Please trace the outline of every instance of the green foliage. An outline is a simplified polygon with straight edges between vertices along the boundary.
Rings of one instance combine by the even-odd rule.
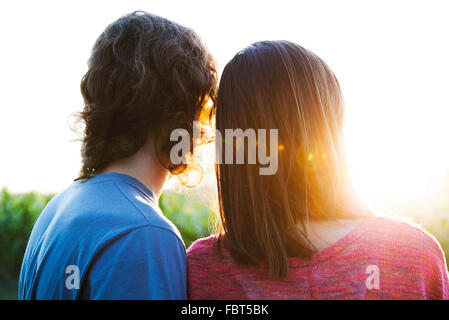
[[[18,296],[18,283],[17,279],[0,279],[0,300],[16,300]]]
[[[19,273],[22,260],[29,236],[33,227],[35,221],[45,206],[52,197],[52,195],[43,195],[35,193],[29,193],[21,195],[12,195],[6,189],[2,189],[0,197],[0,279],[12,277],[17,277]]]
[[[159,205],[165,216],[175,224],[179,229],[187,249],[191,243],[199,238],[207,236],[210,234],[210,220],[212,216],[211,210],[201,202],[199,198],[181,194],[177,194],[173,192],[164,192],[159,199]]]

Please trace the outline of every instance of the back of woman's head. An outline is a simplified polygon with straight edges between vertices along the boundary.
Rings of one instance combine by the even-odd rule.
[[[153,135],[157,144],[156,151],[161,161],[173,173],[179,173],[187,169],[185,165],[172,165],[167,160],[173,143],[169,138],[171,130],[182,128],[191,133],[193,120],[198,120],[209,99],[215,100],[215,95],[217,79],[214,61],[203,42],[193,30],[159,16],[140,11],[126,15],[109,25],[96,41],[88,65],[88,70],[81,82],[81,89],[85,104],[84,110],[80,114],[80,119],[84,122],[85,126],[82,142],[82,168],[78,179],[85,179],[100,171],[112,162],[133,155],[143,146],[149,135]]]
[[[314,250],[300,226],[310,220],[332,220],[356,217],[359,213],[351,210],[353,199],[347,172],[341,136],[343,119],[343,103],[338,80],[323,60],[311,52],[293,43],[285,41],[265,41],[253,44],[237,54],[226,66],[221,77],[217,100],[216,119],[217,130],[223,133],[225,129],[278,129],[278,171],[272,175],[259,175],[259,165],[243,164],[217,164],[217,173],[221,220],[224,233],[223,242],[238,262],[253,265],[267,262],[272,276],[286,276],[288,268],[288,256],[310,257]]]

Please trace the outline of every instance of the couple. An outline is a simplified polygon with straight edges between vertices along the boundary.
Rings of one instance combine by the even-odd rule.
[[[342,143],[343,102],[338,81],[324,61],[310,51],[288,41],[266,41],[254,43],[234,56],[224,69],[218,89],[214,59],[194,31],[164,18],[143,12],[136,12],[125,16],[108,26],[95,43],[89,63],[89,68],[80,85],[86,106],[80,115],[85,125],[82,146],[82,170],[75,182],[52,200],[41,214],[32,231],[22,264],[19,287],[19,298],[24,299],[423,299],[449,299],[448,275],[443,252],[435,239],[417,227],[405,222],[378,216],[357,200],[349,181]],[[221,226],[216,234],[193,243],[187,252],[177,228],[164,217],[158,206],[158,197],[170,175],[186,175],[193,164],[189,162],[174,163],[169,155],[177,142],[169,138],[174,130],[182,130],[192,135],[194,121],[215,122],[217,131],[224,132],[228,129],[276,129],[278,141],[266,141],[272,146],[276,144],[278,166],[275,174],[259,174],[264,162],[249,163],[250,153],[244,153],[245,164],[216,163]],[[226,145],[225,139],[215,144]]]

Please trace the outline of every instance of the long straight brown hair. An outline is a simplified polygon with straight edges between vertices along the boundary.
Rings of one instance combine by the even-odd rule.
[[[238,53],[224,68],[220,82],[216,108],[216,129],[222,133],[227,129],[278,129],[278,171],[273,175],[259,175],[259,164],[231,164],[221,163],[216,165],[220,215],[219,243],[223,243],[236,261],[242,264],[255,266],[266,263],[272,277],[285,277],[288,273],[288,257],[309,258],[316,251],[305,232],[305,224],[311,220],[327,220],[352,219],[371,214],[357,201],[349,179],[342,138],[343,102],[339,84],[334,74],[322,59],[299,45],[286,41],[265,41],[255,43]]]

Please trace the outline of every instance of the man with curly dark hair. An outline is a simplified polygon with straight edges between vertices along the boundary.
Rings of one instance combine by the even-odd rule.
[[[75,182],[52,200],[41,214],[32,231],[23,261],[19,286],[19,299],[186,299],[186,276],[185,247],[176,227],[165,218],[158,207],[158,197],[170,174],[183,174],[190,168],[188,163],[175,164],[170,161],[170,151],[175,142],[170,140],[170,132],[179,128],[192,132],[193,122],[209,118],[205,114],[214,101],[217,81],[214,60],[201,40],[192,30],[161,17],[141,11],[126,15],[109,25],[96,41],[88,65],[88,70],[80,83],[85,105],[78,117],[84,125],[82,144],[82,168]]]

